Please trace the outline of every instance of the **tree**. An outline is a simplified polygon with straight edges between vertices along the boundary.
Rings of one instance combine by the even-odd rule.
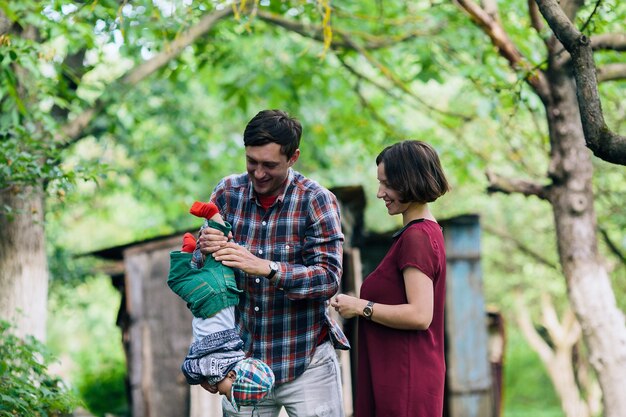
[[[540,10],[558,39],[571,56],[571,65],[576,83],[576,88],[581,119],[587,145],[597,156],[607,161],[626,166],[626,138],[616,133],[612,132],[605,122],[597,87],[598,80],[593,55],[593,50],[612,49],[622,51],[626,49],[626,40],[624,34],[607,34],[590,40],[576,28],[560,5],[556,1],[548,0],[536,0]],[[626,66],[622,64],[614,64],[609,67],[601,68],[600,75],[602,80],[613,80],[626,78]]]
[[[593,60],[584,42],[574,47],[574,39],[583,39],[575,34],[566,19],[573,20],[582,7],[582,2],[570,1],[553,2],[538,0],[541,9],[558,36],[546,34],[535,3],[529,3],[529,20],[537,33],[543,37],[546,51],[545,65],[531,66],[532,60],[525,57],[508,35],[495,2],[485,1],[482,6],[472,1],[456,2],[485,33],[513,70],[520,74],[544,105],[550,140],[550,159],[547,184],[508,179],[490,174],[491,190],[508,193],[517,192],[529,196],[534,195],[549,202],[553,210],[557,236],[559,258],[567,284],[570,301],[582,327],[591,357],[591,362],[598,376],[603,394],[605,416],[620,416],[626,414],[626,400],[621,393],[620,380],[626,372],[626,325],[623,312],[618,308],[607,270],[598,249],[598,232],[592,183],[593,167],[586,144],[600,157],[608,161],[623,164],[625,148],[623,139],[609,132],[604,124],[598,98],[589,92],[596,91]],[[605,48],[623,50],[624,36],[604,36],[596,41],[591,36],[591,45],[596,44],[599,51]],[[626,78],[626,72],[622,71],[616,78]],[[564,52],[564,48],[573,51],[573,56]],[[567,41],[565,47],[558,39]]]
[[[43,183],[45,179],[36,174],[39,167],[39,161],[47,151],[44,146],[39,145],[42,119],[38,115],[26,116],[29,107],[38,101],[34,91],[24,84],[24,79],[30,75],[24,65],[16,65],[18,54],[31,52],[27,45],[38,41],[38,31],[32,26],[18,29],[21,42],[11,39],[9,34],[14,28],[4,9],[0,13],[0,37],[3,50],[3,70],[2,130],[0,134],[2,150],[2,180],[0,184],[0,205],[3,209],[0,215],[0,227],[2,234],[0,241],[0,285],[3,289],[0,299],[0,317],[16,323],[16,333],[23,335],[30,334],[40,339],[44,339],[47,307],[48,272],[45,252],[43,200],[44,196]],[[32,147],[32,153],[24,152],[27,147]],[[35,65],[31,57],[27,64]]]
[[[541,304],[542,315],[541,324],[546,331],[546,336],[542,337],[533,324],[528,308],[522,300],[522,296],[518,294],[517,317],[520,329],[532,347],[539,355],[560,398],[563,411],[567,417],[590,417],[598,414],[600,403],[600,393],[596,381],[589,378],[588,370],[585,362],[581,367],[581,361],[576,361],[574,351],[578,346],[581,334],[581,329],[571,309],[566,309],[561,322],[549,296],[543,292]]]
[[[95,42],[92,26],[100,18],[116,19],[115,6],[104,2],[94,13],[82,6],[82,17],[79,7],[72,3],[70,13],[78,11],[72,21],[55,28],[66,34],[73,33],[72,40],[87,33],[88,37],[74,44],[58,69],[58,80],[42,75],[37,61],[44,53],[54,54],[44,42],[55,41],[54,25],[64,17],[50,5],[45,7],[37,2],[24,2],[20,5],[4,5],[0,11],[0,38],[4,51],[3,71],[6,76],[2,88],[9,93],[2,101],[3,113],[1,130],[3,171],[0,180],[0,227],[4,233],[0,241],[0,286],[3,290],[0,296],[0,317],[16,322],[16,334],[32,335],[44,341],[47,315],[48,272],[44,228],[44,201],[50,181],[66,183],[81,174],[80,169],[70,172],[62,172],[58,150],[71,146],[86,136],[88,124],[112,101],[119,100],[122,93],[164,66],[186,47],[208,32],[218,20],[233,13],[231,9],[209,13],[188,31],[173,40],[164,51],[139,64],[107,87],[121,93],[102,95],[89,104],[77,97],[76,90],[88,69],[83,60],[86,49]],[[51,100],[55,103],[53,116],[45,114],[43,104]],[[42,41],[40,32],[47,29],[50,37]],[[83,26],[84,32],[78,34],[72,23]],[[52,85],[62,80],[61,87]],[[39,90],[41,84],[46,85],[47,89]],[[80,104],[72,109],[73,101]],[[54,56],[43,61],[53,61]]]

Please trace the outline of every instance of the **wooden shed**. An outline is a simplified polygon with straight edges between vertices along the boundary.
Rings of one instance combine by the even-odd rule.
[[[184,303],[166,285],[169,266],[169,252],[180,247],[183,232],[93,252],[94,256],[110,260],[115,264],[110,273],[114,284],[122,294],[117,323],[121,327],[128,368],[128,394],[133,417],[215,417],[221,415],[220,396],[210,394],[198,387],[189,387],[179,369],[191,340],[191,315]],[[493,393],[500,393],[501,381],[493,379],[493,374],[488,351],[488,325],[482,290],[482,274],[480,266],[480,228],[478,215],[467,215],[440,221],[444,229],[448,260],[446,312],[447,376],[445,415],[451,417],[496,417],[500,414],[499,399]],[[341,205],[343,230],[346,237],[344,248],[344,275],[342,279],[342,292],[358,294],[363,277],[373,270],[390,246],[392,233],[367,233],[364,223],[365,196],[361,186],[332,188]],[[337,316],[353,346],[352,351],[338,351],[342,369],[346,416],[351,417],[353,410],[353,383],[357,370],[351,365],[356,363],[356,319],[344,321]]]

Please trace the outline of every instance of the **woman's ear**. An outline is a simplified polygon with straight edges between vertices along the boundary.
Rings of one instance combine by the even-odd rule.
[[[233,380],[234,382],[236,378],[236,372],[233,370],[232,370],[228,372],[227,377]]]

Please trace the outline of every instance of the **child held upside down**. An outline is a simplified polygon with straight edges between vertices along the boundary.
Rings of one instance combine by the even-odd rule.
[[[192,326],[194,339],[184,360],[181,368],[189,384],[217,387],[209,390],[226,396],[237,411],[240,406],[254,406],[266,396],[274,385],[274,373],[264,362],[254,358],[244,358],[243,343],[235,326],[235,307],[238,303],[241,291],[237,288],[233,271],[208,255],[201,269],[191,268],[191,258],[197,242],[191,233],[186,233],[183,238],[182,250],[170,252],[170,269],[167,283],[170,288],[185,301],[193,315]],[[221,231],[227,236],[231,229],[231,225],[223,221],[215,204],[195,202],[190,209],[190,214],[207,219],[207,225]]]

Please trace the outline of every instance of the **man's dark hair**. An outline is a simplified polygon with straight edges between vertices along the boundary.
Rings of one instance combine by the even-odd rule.
[[[302,126],[298,120],[290,116],[284,111],[273,109],[275,110],[264,110],[260,112],[250,120],[245,129],[244,134],[244,146],[261,146],[270,143],[276,143],[281,145],[281,153],[287,156],[288,159],[292,157],[296,150],[298,149],[302,132]]]
[[[376,157],[376,165],[383,163],[388,185],[391,189],[398,191],[401,203],[416,202],[423,204],[434,201],[449,190],[449,186],[442,168],[437,154],[433,147],[424,142],[415,140],[406,140],[387,147]]]

